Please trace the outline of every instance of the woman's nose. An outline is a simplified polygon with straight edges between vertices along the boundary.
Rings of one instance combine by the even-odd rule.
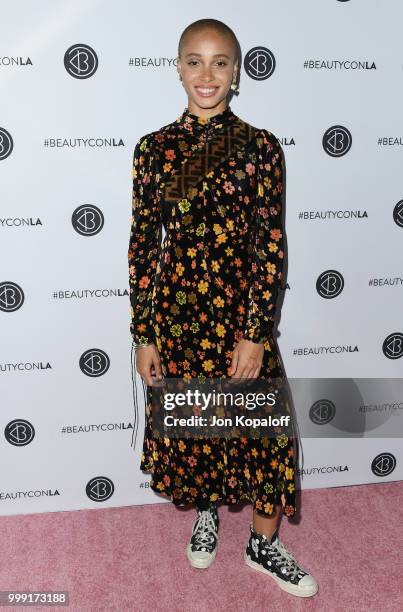
[[[208,81],[212,80],[212,75],[211,68],[209,67],[205,68],[204,68],[201,75],[202,79],[208,82]]]

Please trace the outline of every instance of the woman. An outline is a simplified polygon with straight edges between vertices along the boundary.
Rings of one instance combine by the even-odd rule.
[[[295,474],[293,439],[283,435],[276,438],[180,439],[152,436],[151,386],[164,377],[190,379],[207,377],[248,378],[284,376],[273,338],[273,328],[276,298],[282,278],[284,232],[281,223],[284,164],[281,147],[276,137],[266,129],[257,129],[237,117],[227,102],[229,92],[236,89],[240,62],[239,45],[233,31],[222,22],[203,18],[184,29],[179,42],[177,70],[188,97],[188,105],[175,121],[141,138],[135,148],[133,162],[133,215],[128,256],[131,309],[131,332],[136,350],[137,370],[147,386],[145,431],[141,469],[152,473],[151,489],[169,498],[176,505],[196,504],[197,515],[187,549],[187,555],[192,567],[207,568],[215,558],[219,525],[217,500],[231,505],[247,499],[254,504],[249,540],[244,555],[248,565],[273,577],[282,589],[297,596],[312,596],[318,589],[315,579],[300,567],[278,538],[278,521],[281,510],[288,518],[295,514]],[[167,234],[161,248],[162,225]]]

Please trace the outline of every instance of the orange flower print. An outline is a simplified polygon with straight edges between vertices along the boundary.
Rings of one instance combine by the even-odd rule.
[[[225,181],[223,187],[223,188],[225,192],[230,194],[234,192],[235,191],[235,187],[234,186],[231,182],[227,181]]]

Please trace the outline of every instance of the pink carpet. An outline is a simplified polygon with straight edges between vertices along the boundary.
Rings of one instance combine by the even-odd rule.
[[[308,491],[302,492],[300,523],[295,525],[283,518],[280,534],[283,541],[302,564],[314,574],[319,583],[319,593],[312,598],[300,599],[282,592],[271,579],[248,568],[244,563],[242,556],[248,533],[251,506],[245,505],[238,510],[220,506],[220,538],[216,560],[208,570],[190,568],[184,551],[195,515],[194,510],[182,510],[166,504],[6,517],[1,518],[1,549],[0,590],[27,589],[69,590],[71,611],[180,611],[187,612],[242,611],[265,612],[312,610],[336,612],[401,611],[403,607],[402,581],[403,569],[402,547],[403,543],[403,482],[397,482]],[[42,607],[44,611],[64,608]]]

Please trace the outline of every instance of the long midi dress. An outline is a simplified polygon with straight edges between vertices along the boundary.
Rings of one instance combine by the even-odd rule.
[[[153,342],[158,350],[164,377],[190,379],[198,377],[226,377],[235,345],[243,338],[263,344],[264,354],[260,377],[285,377],[273,336],[275,306],[282,280],[284,231],[281,221],[284,171],[285,167],[282,148],[276,136],[267,130],[256,128],[241,119],[227,106],[225,110],[206,119],[191,113],[187,107],[175,121],[141,137],[134,148],[132,218],[128,256],[131,324],[130,330],[134,343],[143,345]],[[146,394],[145,428],[140,470],[151,473],[150,488],[179,506],[219,501],[229,505],[248,499],[257,513],[267,516],[275,513],[275,506],[281,504],[283,513],[290,518],[296,513],[295,449],[292,437],[282,434],[275,437],[193,440],[152,436],[151,388],[143,383]],[[166,234],[162,242],[162,226]]]

